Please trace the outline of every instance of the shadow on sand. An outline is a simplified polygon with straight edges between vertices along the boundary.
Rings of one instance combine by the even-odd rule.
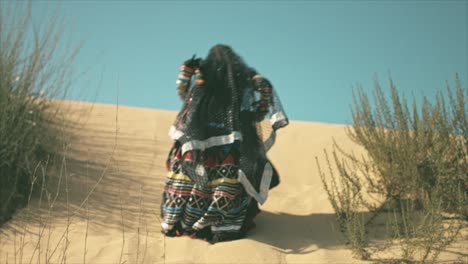
[[[335,229],[337,225],[334,214],[319,214],[297,215],[282,213],[274,213],[263,211],[257,216],[256,221],[257,227],[249,233],[247,238],[266,244],[278,249],[283,253],[294,254],[304,254],[312,252],[316,250],[311,246],[315,245],[318,248],[332,248],[343,247],[343,243],[339,231]]]
[[[248,234],[246,239],[254,240],[271,246],[282,253],[289,254],[306,254],[311,253],[319,249],[333,249],[346,248],[344,239],[339,230],[339,226],[337,222],[334,214],[319,213],[304,215],[297,215],[282,213],[274,213],[266,211],[262,211],[255,220],[257,227]],[[381,244],[388,238],[385,221],[387,216],[383,215],[377,219],[374,226],[369,232],[370,237],[373,243]],[[466,241],[462,242],[443,250],[442,253],[450,255],[448,262],[436,262],[439,263],[458,263],[457,260],[461,258],[468,259],[468,253],[466,250]],[[365,218],[370,217],[371,213],[363,213]],[[375,261],[384,261],[384,259],[379,258]],[[392,261],[397,260],[393,257]]]
[[[68,221],[70,215],[73,221],[85,221],[89,220],[93,227],[104,231],[115,228],[121,229],[123,225],[127,228],[132,228],[142,226],[159,229],[157,217],[165,175],[160,174],[165,171],[164,163],[169,146],[165,142],[159,142],[153,137],[139,137],[128,127],[119,128],[107,127],[99,123],[99,120],[90,120],[86,122],[77,122],[69,119],[66,129],[67,139],[63,148],[63,157],[49,162],[47,183],[40,186],[36,186],[31,200],[28,206],[20,210],[13,216],[14,221],[7,222],[0,230],[2,233],[19,231],[24,224],[39,224],[52,218],[54,222]]]

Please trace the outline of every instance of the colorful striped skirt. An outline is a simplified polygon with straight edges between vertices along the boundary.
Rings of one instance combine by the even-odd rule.
[[[186,171],[185,167],[190,168],[190,164],[194,162],[192,158],[192,152],[188,151],[182,155],[180,144],[176,142],[170,152],[166,163],[168,172],[161,207],[162,220],[161,224],[162,230],[166,235],[173,236],[187,235],[193,237],[205,239],[211,242],[216,242],[236,239],[242,237],[248,229],[253,228],[253,219],[259,211],[257,202],[248,195],[238,179],[239,156],[238,149],[233,144],[229,145],[213,147],[205,151],[202,164],[207,180],[205,184],[196,183],[190,176],[190,172]]]

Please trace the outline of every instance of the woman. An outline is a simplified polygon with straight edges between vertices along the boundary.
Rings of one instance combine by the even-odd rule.
[[[177,92],[184,104],[169,133],[174,142],[166,163],[168,171],[161,207],[162,231],[169,236],[187,235],[192,237],[205,239],[213,243],[241,238],[249,229],[254,227],[253,219],[259,211],[257,202],[264,204],[269,190],[279,184],[279,177],[265,154],[274,143],[276,130],[287,125],[288,120],[282,109],[281,104],[269,81],[247,66],[243,61],[228,45],[214,45],[205,60],[192,58],[182,65],[177,82]],[[261,122],[269,118],[270,122]]]

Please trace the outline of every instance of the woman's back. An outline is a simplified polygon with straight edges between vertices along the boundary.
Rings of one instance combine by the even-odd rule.
[[[163,230],[166,234],[188,233],[200,237],[208,235],[210,240],[217,241],[236,238],[242,235],[250,225],[258,211],[257,202],[264,203],[272,181],[278,185],[278,175],[265,155],[269,147],[264,144],[274,142],[275,130],[287,124],[287,118],[275,102],[280,102],[275,97],[270,83],[245,64],[241,57],[226,45],[215,45],[205,59],[191,59],[186,61],[180,71],[178,81],[178,92],[184,104],[170,131],[170,135],[175,141],[167,160],[168,176],[162,204]],[[284,118],[271,123],[271,135],[264,140],[258,128],[260,123],[266,116],[271,117],[280,112]]]

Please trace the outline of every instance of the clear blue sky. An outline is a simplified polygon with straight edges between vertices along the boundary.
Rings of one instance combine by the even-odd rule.
[[[84,43],[76,63],[78,72],[87,71],[74,85],[79,88],[88,91],[88,99],[115,104],[117,100],[117,83],[119,83],[119,104],[173,110],[178,110],[181,104],[175,93],[175,81],[180,63],[195,53],[204,57],[212,44],[221,43],[230,45],[251,65],[270,79],[281,97],[285,108],[291,119],[339,123],[349,123],[351,119],[349,111],[352,87],[359,83],[366,89],[372,88],[375,73],[386,88],[389,70],[399,89],[407,95],[432,95],[439,89],[444,89],[446,79],[452,84],[455,72],[459,73],[466,88],[468,71],[468,1],[399,1],[349,1],[61,1],[33,1],[33,15],[40,18],[50,15],[52,10],[57,10],[65,18],[67,35],[73,43]]]

